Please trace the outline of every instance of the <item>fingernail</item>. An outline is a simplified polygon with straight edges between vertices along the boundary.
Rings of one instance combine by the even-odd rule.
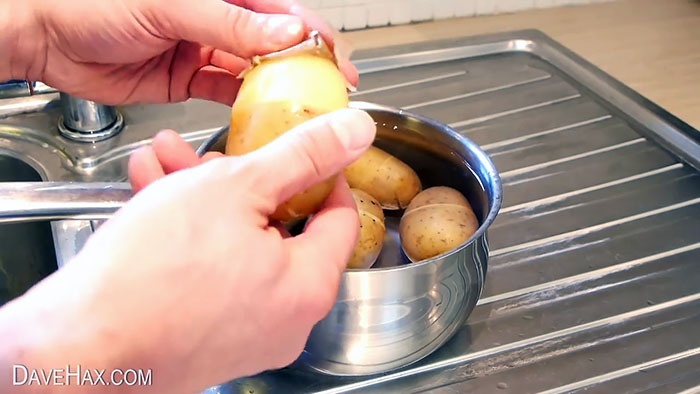
[[[277,42],[285,44],[297,37],[300,36],[303,30],[303,26],[299,18],[281,15],[275,15],[267,17],[265,29],[268,37]]]
[[[331,126],[344,147],[351,152],[367,149],[371,145],[374,140],[376,132],[376,126],[373,119],[364,111],[353,109],[345,109],[334,114],[331,122]]]

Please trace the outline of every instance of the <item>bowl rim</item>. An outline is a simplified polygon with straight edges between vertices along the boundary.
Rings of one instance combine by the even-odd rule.
[[[362,101],[349,101],[349,108],[385,112],[409,117],[418,122],[426,124],[445,133],[451,138],[459,141],[471,151],[484,166],[491,181],[493,192],[493,198],[489,200],[488,214],[474,233],[465,241],[451,250],[430,258],[410,263],[389,267],[371,268],[349,268],[342,272],[342,276],[352,276],[375,272],[389,272],[414,269],[428,265],[458,253],[484,235],[499,213],[502,203],[503,197],[502,182],[500,176],[491,159],[477,144],[467,137],[459,133],[448,125],[437,120],[396,107]],[[202,142],[196,150],[198,157],[206,153],[205,146],[212,144],[214,139],[218,136],[228,131],[228,125],[219,129]]]

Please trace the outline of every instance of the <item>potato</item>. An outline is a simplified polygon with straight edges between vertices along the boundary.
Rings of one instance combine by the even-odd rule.
[[[377,199],[384,209],[394,210],[405,208],[416,194],[420,192],[422,188],[420,179],[412,168],[397,158],[372,145],[362,156],[344,170],[345,177],[351,188],[361,189]]]
[[[399,230],[402,248],[404,252],[411,261],[415,262],[427,259],[448,252],[464,242],[478,229],[479,223],[468,201],[461,193],[454,189],[442,186],[428,188],[417,195],[411,202],[405,211],[400,221]]]
[[[265,60],[247,72],[231,110],[230,128],[226,144],[225,153],[229,155],[240,155],[256,150],[297,125],[321,114],[348,107],[349,101],[345,79],[335,63],[330,58],[309,54],[303,54],[295,56]],[[284,222],[305,217],[317,211],[333,188],[336,177],[332,177],[294,196],[279,206],[271,218]]]
[[[374,264],[382,249],[385,232],[384,215],[378,201],[370,195],[363,191],[358,189],[351,189],[358,210],[360,222],[359,235],[358,239],[352,254],[347,264],[347,268],[368,268]]]

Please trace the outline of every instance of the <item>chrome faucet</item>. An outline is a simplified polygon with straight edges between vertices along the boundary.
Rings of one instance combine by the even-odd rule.
[[[60,98],[62,109],[62,115],[59,119],[58,126],[59,132],[65,137],[76,141],[91,142],[100,141],[111,137],[118,133],[123,128],[124,122],[123,117],[113,106],[109,106],[71,96],[62,92],[60,92]]]
[[[75,97],[59,91],[62,113],[57,126],[59,131],[64,137],[74,141],[87,142],[95,142],[107,139],[115,135],[121,131],[124,125],[124,118],[114,107]],[[58,91],[40,82],[12,80],[0,84],[0,99],[26,97],[38,94],[56,93]]]

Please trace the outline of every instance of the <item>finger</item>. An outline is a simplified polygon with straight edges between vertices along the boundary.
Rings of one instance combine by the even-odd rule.
[[[166,175],[152,147],[150,145],[139,149],[132,154],[128,163],[128,174],[130,183],[134,194],[138,192],[154,181]]]
[[[201,161],[203,162],[207,162],[211,160],[225,156],[223,153],[219,152],[211,151],[213,152],[207,152],[201,157]]]
[[[291,272],[295,273],[297,277],[302,278],[310,284],[303,289],[307,298],[314,300],[313,307],[305,311],[314,322],[324,317],[331,308],[336,297],[341,275],[346,266],[358,237],[359,219],[353,198],[343,177],[339,176],[335,187],[321,210],[309,222],[302,234],[284,241],[290,256]]]
[[[353,87],[357,88],[359,80],[359,72],[355,67],[350,61],[345,59],[339,58],[338,61],[338,66],[340,70],[344,75],[346,79]]]
[[[250,61],[239,57],[227,52],[220,50],[215,50],[212,51],[209,63],[212,65],[226,70],[237,76],[244,70],[250,66]]]
[[[190,82],[189,89],[189,97],[214,101],[229,106],[233,104],[243,80],[238,79],[236,75],[224,69],[213,66],[204,66],[195,72]]]
[[[187,168],[196,166],[200,160],[195,151],[177,132],[170,130],[165,130],[158,133],[153,139],[152,146],[156,156],[162,167],[163,171],[167,174]]]
[[[315,12],[295,3],[295,1],[290,1],[295,4],[290,7],[290,14],[300,16],[307,26],[307,33],[312,30],[317,30],[336,56],[339,68],[344,75],[346,79],[353,87],[357,87],[358,81],[358,71],[354,65],[349,61],[352,50],[350,43],[346,40],[344,40],[338,31],[330,26]]]
[[[301,41],[304,34],[304,25],[300,17],[289,15],[260,14],[219,0],[201,0],[195,4],[188,0],[176,0],[152,13],[159,17],[153,17],[158,29],[169,38],[190,41],[220,49],[246,59],[259,55],[287,48]]]
[[[281,223],[277,221],[274,221],[270,222],[269,226],[274,228],[279,232],[281,237],[285,239],[291,237],[291,235],[286,227]]]
[[[301,5],[296,0],[225,0],[228,2],[247,9],[257,12],[271,14],[287,14],[299,16],[304,22],[306,27],[305,32],[307,33],[313,30],[317,30],[329,45],[333,46],[333,31],[331,27],[327,25],[319,15],[311,10]]]
[[[241,82],[235,77],[248,67],[249,62],[229,53],[208,47],[203,47],[196,43],[181,41],[176,47],[170,67],[169,102],[179,102],[191,98],[199,98],[219,102],[227,105],[231,105],[236,95]]]
[[[313,249],[321,256],[336,255],[325,260],[332,260],[340,271],[344,270],[358,237],[359,219],[355,202],[344,176],[340,174],[337,178],[334,188],[319,212],[309,219],[302,234],[290,240],[290,244],[306,250]]]
[[[338,42],[337,38],[339,33],[325,22],[319,14],[301,5],[296,0],[258,0],[254,1],[238,0],[226,0],[232,3],[252,10],[258,12],[266,13],[287,14],[299,16],[303,20],[306,27],[305,33],[315,30],[319,32],[324,40],[335,53],[338,57],[339,68],[343,73],[348,81],[352,86],[357,87],[358,79],[358,72],[354,65],[349,61],[350,51],[346,42]]]
[[[179,102],[187,100],[190,96],[190,87],[193,76],[199,69],[208,64],[214,49],[203,47],[197,43],[182,41],[176,46],[169,68],[169,94],[168,101],[173,102]]]
[[[344,109],[320,116],[306,122],[283,134],[262,148],[245,155],[249,158],[247,169],[251,175],[250,179],[255,182],[256,192],[261,197],[276,207],[294,195],[341,172],[344,168],[362,155],[371,144],[374,139],[376,128],[373,120],[366,112],[354,109]],[[268,215],[273,212],[261,212]]]

